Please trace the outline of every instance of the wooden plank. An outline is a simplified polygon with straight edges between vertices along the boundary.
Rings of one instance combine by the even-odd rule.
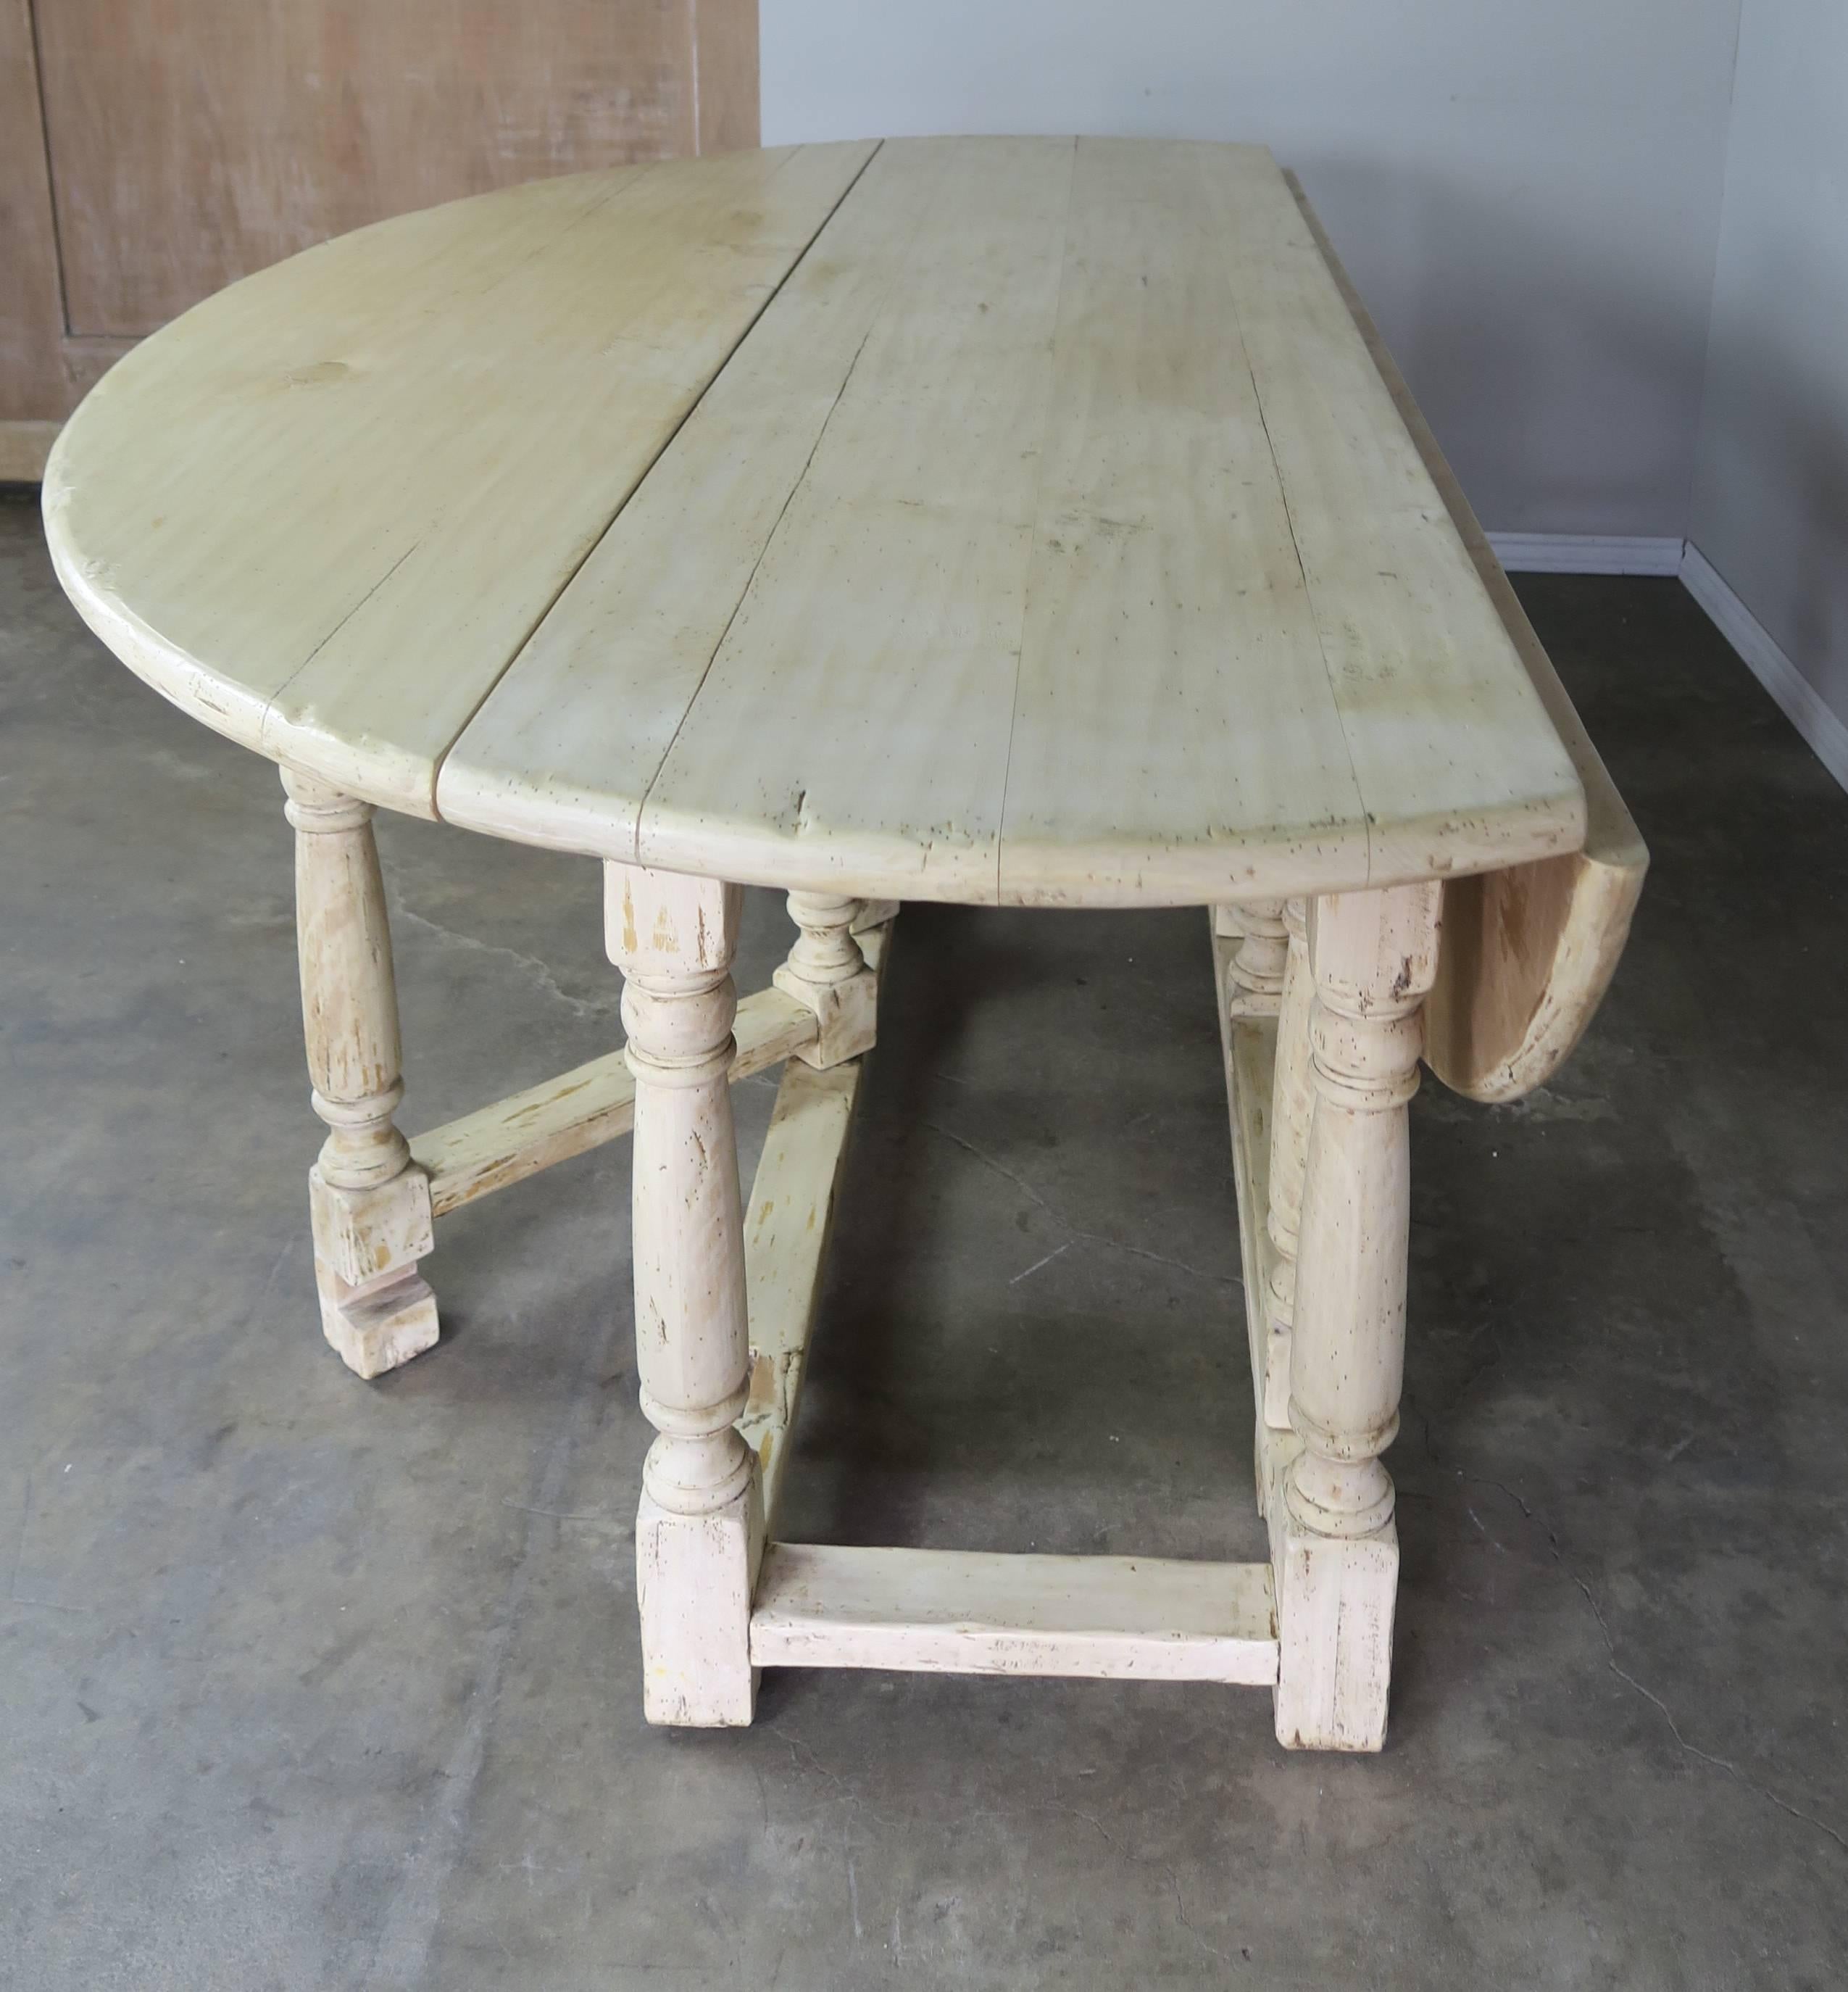
[[[1351,316],[1331,273],[1273,162],[1247,148],[1202,148],[1202,162],[1216,188],[1236,316],[1273,450],[1352,763],[1369,821],[1369,884],[1378,885],[1484,870],[1574,851],[1584,841],[1587,804],[1578,776]]]
[[[0,0],[0,425],[55,423],[72,405],[60,360],[60,341],[66,326],[60,285],[57,238],[48,169],[31,0]],[[0,476],[32,481],[41,475],[44,458],[33,463],[26,452],[36,438],[14,435]]]
[[[1079,905],[1197,901],[1309,892],[1367,875],[1368,830],[1247,360],[1236,333],[1214,186],[1198,149],[1087,139],[1079,143],[1017,695],[1002,840],[1001,897],[1011,903]]]
[[[1277,1679],[1277,1648],[1267,1567],[1115,1557],[1073,1557],[772,1543],[766,1552],[751,1618],[751,1656],[754,1664],[893,1669],[965,1673],[1063,1676],[1270,1685]]]
[[[822,1071],[793,1060],[786,1066],[760,1164],[746,1206],[745,1248],[753,1364],[748,1400],[738,1428],[759,1458],[766,1532],[775,1527],[815,1313],[819,1302],[842,1166],[861,1079],[862,1060],[855,1059]]]
[[[860,170],[871,148],[854,145],[732,155],[538,183],[365,230],[245,281],[137,347],[112,370],[61,436],[46,474],[47,535],[64,585],[104,641],[150,682],[210,725],[376,802],[432,815],[436,763]]]
[[[1515,1099],[1546,1081],[1569,1055],[1597,1009],[1622,953],[1649,861],[1646,847],[1447,462],[1301,187],[1292,177],[1291,191],[1386,387],[1583,784],[1587,807],[1584,848],[1577,853],[1448,882],[1445,888],[1438,981],[1426,1006],[1426,1059],[1439,1078],[1454,1090],[1481,1100]]]
[[[1289,1377],[1273,1373],[1270,1361],[1270,1335],[1266,1305],[1275,1253],[1268,1231],[1270,1138],[1277,1023],[1274,1018],[1233,1019],[1230,1013],[1229,965],[1239,944],[1237,937],[1219,933],[1216,918],[1209,912],[1218,1013],[1230,1116],[1250,1362],[1259,1434],[1254,1458],[1262,1506],[1264,1427],[1287,1427]]]
[[[1252,1356],[1256,1431],[1256,1471],[1260,1508],[1270,1526],[1274,1557],[1278,1550],[1282,1475],[1302,1445],[1295,1432],[1272,1424],[1264,1415],[1267,1393],[1287,1402],[1288,1380],[1267,1376],[1264,1358],[1269,1340],[1264,1298],[1271,1275],[1273,1250],[1266,1225],[1269,1193],[1268,1114],[1275,1052],[1276,1019],[1256,1018],[1227,1022],[1222,1007],[1222,1033],[1233,1144],[1249,1343]]]
[[[1295,212],[1268,155],[1250,148],[1116,142],[919,141],[889,143],[449,757],[438,783],[445,817],[526,840],[713,875],[876,895],[1109,904],[1267,896],[1379,882],[1382,849],[1444,872],[1568,847],[1580,833],[1577,783],[1439,507],[1407,513],[1394,477],[1417,457],[1310,243],[1277,242],[1274,203]],[[1277,356],[1298,314],[1315,353],[1307,367]],[[1240,350],[1238,313],[1273,281],[1252,307],[1268,360]],[[1355,776],[1359,736],[1379,772],[1375,798]],[[1403,585],[1374,570],[1403,551]]]
[[[793,1061],[786,1071],[745,1214],[745,1248],[752,1365],[749,1399],[738,1427],[759,1458],[766,1537],[774,1528],[823,1277],[834,1210],[865,1060],[862,1056],[821,1071]],[[893,936],[889,914],[880,926],[856,929],[863,954],[876,975],[883,977]]]
[[[869,166],[798,266],[447,756],[438,779],[438,805],[444,820],[534,844],[633,862],[641,803],[738,612],[876,319],[888,305],[947,161],[888,145]],[[731,852],[719,876],[748,877]]]
[[[519,7],[483,7],[465,0],[420,0],[387,7],[353,6],[348,0],[166,0],[158,8],[103,0],[58,0],[37,8],[73,325],[79,331],[145,334],[226,284],[326,238],[389,216],[537,178],[756,143],[756,7],[738,0],[527,0]]]
[[[640,861],[772,883],[863,895],[992,902],[996,895],[1002,795],[1041,449],[1051,388],[1049,367],[1074,148],[1070,141],[971,139],[950,145],[892,141],[881,155],[883,172],[935,180],[929,217],[858,353],[725,638],[649,792],[639,824]]]
[[[432,1211],[438,1216],[629,1132],[633,1123],[634,1082],[620,1049],[411,1138],[412,1160],[430,1174]],[[813,1013],[776,989],[768,988],[740,999],[735,1032],[738,1049],[731,1071],[734,1083],[782,1061],[815,1039],[818,1027]]]
[[[759,0],[688,0],[693,49],[691,73],[692,106],[697,152],[702,155],[755,147],[760,144],[760,55]]]

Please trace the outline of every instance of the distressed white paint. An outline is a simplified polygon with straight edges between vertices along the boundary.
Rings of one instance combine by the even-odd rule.
[[[889,1669],[979,1674],[1046,1675],[1268,1685],[1277,1680],[1277,1649],[1270,1571],[1265,1565],[1188,1562],[1154,1558],[1033,1555],[776,1543],[768,1552],[751,1625],[752,1656],[759,1664]]]
[[[730,1095],[735,997],[730,971],[742,904],[739,889],[719,882],[612,864],[605,868],[607,951],[625,974],[626,1056],[636,1083],[632,1201],[636,1353],[642,1407],[658,1433],[646,1456],[636,1538],[646,1716],[653,1723],[706,1727],[748,1724],[754,1713],[755,1678],[747,1655],[749,1601],[763,1538],[756,1461],[735,1427],[746,1404],[750,1366],[741,1199]]]

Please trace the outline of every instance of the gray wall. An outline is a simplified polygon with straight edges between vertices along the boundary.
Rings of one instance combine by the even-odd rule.
[[[1836,715],[1848,724],[1848,9],[1843,0],[1744,0],[1723,212],[1709,370],[1689,536]]]
[[[1486,524],[1493,530],[1675,536],[1684,533],[1702,390],[1739,0],[761,0],[764,142],[943,131],[1123,132],[1258,139],[1298,170]],[[1844,0],[1809,0],[1818,22]]]

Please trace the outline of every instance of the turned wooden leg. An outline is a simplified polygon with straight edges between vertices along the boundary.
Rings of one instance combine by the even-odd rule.
[[[1267,1327],[1263,1418],[1269,1428],[1289,1429],[1291,1342],[1295,1300],[1300,1218],[1311,1103],[1310,1026],[1313,984],[1308,954],[1305,901],[1291,899],[1282,908],[1287,951],[1280,994],[1271,1110],[1267,1232],[1273,1250],[1265,1304]]]
[[[1321,898],[1311,908],[1307,941],[1314,992],[1309,1029],[1314,1093],[1303,1193],[1291,1356],[1291,1420],[1304,1445],[1285,1477],[1277,1581],[1281,1647],[1275,1715],[1280,1741],[1298,1747],[1376,1751],[1384,1743],[1398,1559],[1393,1482],[1379,1457],[1396,1433],[1402,1377],[1410,1200],[1407,1105],[1417,1088],[1423,998],[1435,977],[1440,889],[1434,884]]]
[[[1215,927],[1221,935],[1238,937],[1239,945],[1228,967],[1228,1007],[1234,1018],[1277,1016],[1284,985],[1288,936],[1282,901],[1267,900],[1217,907]]]
[[[607,950],[626,978],[622,1008],[636,1092],[633,1141],[633,1258],[638,1363],[643,1409],[658,1434],[647,1455],[636,1537],[646,1719],[653,1723],[706,1727],[748,1724],[754,1712],[755,1676],[748,1657],[751,1595],[763,1538],[756,1461],[734,1426],[746,1403],[750,1366],[741,1202],[729,1086],[736,999],[730,972],[742,897],[737,886],[611,862],[605,865]]]
[[[787,909],[800,933],[786,961],[772,973],[775,986],[814,1012],[820,1028],[817,1041],[795,1055],[813,1067],[826,1069],[871,1049],[875,1038],[878,985],[852,931],[862,911],[862,902],[853,898],[793,891],[787,897]]]
[[[287,816],[295,832],[298,941],[306,1050],[315,1110],[330,1130],[310,1175],[311,1216],[322,1322],[326,1338],[351,1369],[369,1379],[402,1364],[436,1343],[438,1331],[435,1298],[417,1267],[434,1245],[429,1184],[392,1118],[402,1095],[400,1032],[389,927],[369,806],[315,779],[283,769]]]

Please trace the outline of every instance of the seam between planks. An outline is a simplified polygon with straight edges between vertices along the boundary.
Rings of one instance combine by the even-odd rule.
[[[865,349],[885,322],[891,309],[893,296],[926,230],[920,227],[914,236],[912,244],[893,272],[847,367],[799,472],[792,484],[735,605],[674,728],[673,732],[646,784],[636,810],[632,857],[639,863],[643,831],[655,789],[701,694],[732,627],[750,595],[759,571],[767,557],[790,507],[803,489],[822,442],[842,401]],[[827,219],[830,221],[885,145],[881,139]],[[941,184],[933,189],[923,212],[926,220],[942,200]],[[828,223],[825,220],[789,274],[792,278]]]
[[[1025,633],[1031,603],[1034,575],[1039,564],[1041,507],[1053,411],[1049,389],[1030,516],[1031,544],[1028,548],[1019,629],[1015,649],[1016,667],[1001,794],[997,815],[994,905],[1001,906],[1007,845],[1008,801],[1011,783],[1012,751],[1018,727]],[[1059,333],[1065,318],[1067,275],[1073,222],[1076,163],[1082,138],[1075,138],[1072,142],[1052,343],[1048,361],[1056,387]]]
[[[633,499],[783,290],[805,261],[816,241],[852,193],[884,145],[883,139],[877,142],[742,327],[736,338],[610,515],[544,605],[443,747],[432,758],[428,800],[432,819],[443,820],[436,802],[442,770],[454,747]],[[783,165],[788,165],[807,147],[794,147]],[[271,708],[288,688],[286,681],[270,702]],[[268,725],[270,707],[266,707],[264,725]]]
[[[351,608],[346,610],[288,674],[265,700],[256,733],[259,742],[266,738],[271,719],[285,694],[353,617],[381,590],[429,536],[427,532],[414,541]],[[489,285],[490,290],[505,282],[539,256],[547,254],[571,233],[641,186],[663,162],[649,162],[589,207],[573,217],[544,244],[510,265]],[[446,746],[433,766],[438,771],[449,749]],[[435,773],[431,783],[431,808],[435,815]],[[496,684],[507,667],[504,664],[496,678]]]
[[[797,476],[790,487],[721,630],[636,808],[632,857],[639,864],[643,824],[656,785],[751,591],[791,505],[806,481],[811,465],[883,312],[883,302],[856,349]]]
[[[1285,479],[1273,442],[1262,391],[1244,336],[1237,287],[1227,271],[1225,285],[1243,359],[1252,385],[1254,402],[1272,459],[1273,472],[1303,587],[1304,599],[1315,636],[1356,799],[1361,807],[1366,843],[1366,876],[1370,886],[1374,870],[1373,817],[1354,762],[1352,744],[1333,670],[1329,662],[1314,593],[1308,581]]]

